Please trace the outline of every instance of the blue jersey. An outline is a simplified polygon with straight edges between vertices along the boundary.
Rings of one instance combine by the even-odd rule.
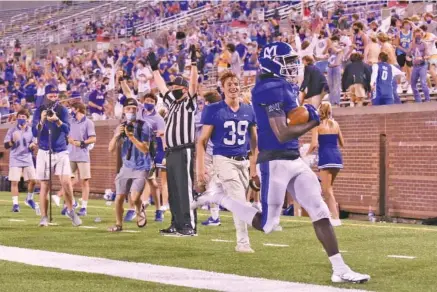
[[[214,128],[210,139],[213,144],[213,155],[234,156],[246,156],[249,142],[249,128],[255,125],[255,115],[251,106],[241,103],[238,111],[236,112],[232,111],[228,105],[223,101],[206,106],[203,111],[201,120],[201,124],[214,126]]]
[[[356,52],[363,54],[364,54],[364,41],[362,36],[360,35],[355,35],[354,38],[355,38]]]
[[[393,77],[392,68],[390,64],[384,62],[380,62],[379,64],[378,62],[378,71],[375,88],[376,92],[375,91],[376,96],[375,98],[383,99],[392,98],[393,98],[393,90],[392,83]]]
[[[412,35],[411,30],[406,34],[403,33],[402,30],[399,32],[400,46],[408,52],[412,39]],[[397,55],[399,55],[406,54],[406,53],[398,49],[396,51]]]
[[[284,115],[298,106],[298,99],[299,87],[288,82],[284,79],[272,77],[270,78],[264,78],[257,80],[255,87],[252,90],[252,101],[258,127],[258,148],[260,152],[264,151],[279,150],[299,150],[299,143],[297,138],[283,143],[279,142],[270,126],[267,112],[275,111],[284,113]]]

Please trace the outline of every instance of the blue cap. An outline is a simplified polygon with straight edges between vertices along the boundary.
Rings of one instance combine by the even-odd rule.
[[[50,84],[46,86],[45,89],[45,94],[51,94],[55,93],[58,94],[59,92],[57,88],[57,87],[54,86]]]
[[[81,98],[81,94],[79,92],[75,91],[72,92],[70,97],[73,98]]]

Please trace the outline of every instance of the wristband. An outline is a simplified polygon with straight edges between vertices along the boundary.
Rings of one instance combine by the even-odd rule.
[[[193,66],[197,66],[197,62],[196,61],[192,61],[191,64]]]

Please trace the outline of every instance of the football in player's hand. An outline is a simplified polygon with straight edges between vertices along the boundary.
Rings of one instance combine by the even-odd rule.
[[[252,177],[249,181],[249,186],[250,186],[252,190],[257,191],[261,190],[260,189],[260,180],[257,174],[256,176]]]
[[[288,112],[287,117],[288,121],[288,125],[295,125],[304,124],[309,122],[309,114],[307,109],[303,106],[300,106]]]

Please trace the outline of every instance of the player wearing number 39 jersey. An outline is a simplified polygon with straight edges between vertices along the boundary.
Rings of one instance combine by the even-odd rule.
[[[213,145],[213,176],[211,179],[216,187],[211,187],[211,183],[208,184],[208,192],[218,192],[223,193],[244,204],[246,200],[245,196],[249,181],[249,165],[250,167],[251,176],[255,176],[255,159],[251,157],[251,164],[249,161],[247,150],[250,142],[252,153],[255,153],[257,138],[255,127],[255,116],[252,107],[240,102],[240,86],[238,77],[233,72],[225,72],[220,79],[225,95],[225,100],[206,106],[203,111],[201,121],[202,127],[202,131],[197,149],[197,178],[198,184],[204,186],[207,180],[205,170],[205,152],[207,144],[210,138]],[[250,246],[247,227],[246,223],[234,214],[234,222],[236,230],[237,241],[236,252],[253,252]]]
[[[321,190],[317,177],[300,157],[298,149],[298,137],[309,131],[320,123],[320,119],[316,110],[312,105],[305,105],[309,114],[309,122],[305,124],[293,125],[287,125],[286,119],[289,112],[297,107],[298,89],[295,83],[299,66],[298,56],[289,44],[281,42],[277,42],[266,45],[261,51],[259,61],[262,72],[252,92],[252,101],[257,120],[259,140],[258,146],[259,150],[257,165],[261,183],[261,189],[262,213],[256,209],[241,202],[225,194],[204,195],[197,198],[197,202],[207,201],[220,204],[235,214],[241,219],[255,228],[266,233],[271,233],[279,222],[286,191],[293,194],[294,198],[308,213],[313,223],[316,235],[329,257],[333,271],[331,279],[334,283],[347,282],[363,283],[371,277],[354,272],[345,264],[339,251],[337,240],[329,219],[329,210],[321,195]]]

